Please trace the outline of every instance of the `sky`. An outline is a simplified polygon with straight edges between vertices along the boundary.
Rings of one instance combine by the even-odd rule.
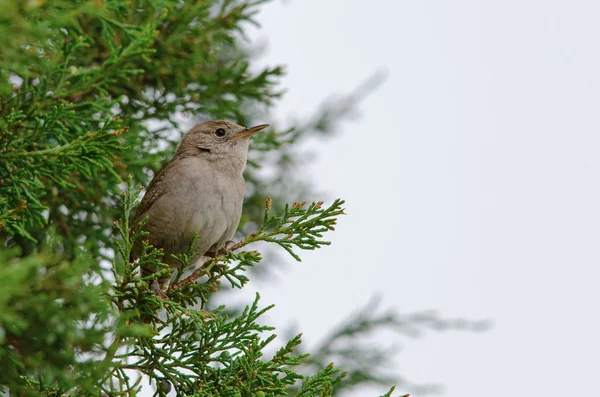
[[[302,264],[291,263],[273,282],[259,284],[263,303],[277,303],[270,316],[279,327],[296,322],[310,349],[333,325],[380,293],[383,307],[406,313],[435,309],[444,316],[492,320],[493,326],[487,333],[431,332],[416,341],[389,334],[382,343],[401,341],[403,346],[395,371],[414,382],[438,382],[444,385],[444,396],[471,397],[540,396],[551,397],[599,395],[600,321],[598,317],[600,240],[600,111],[600,54],[598,50],[600,1],[521,0],[487,1],[395,0],[294,0],[269,2],[258,17],[262,27],[250,34],[255,43],[266,43],[268,49],[258,62],[264,65],[286,64],[288,72],[282,83],[288,91],[273,115],[281,123],[311,115],[331,95],[351,92],[376,71],[387,71],[386,81],[359,104],[360,118],[343,123],[337,136],[312,145],[318,155],[306,171],[317,188],[329,196],[315,199],[345,198],[348,215],[340,220],[329,247],[303,254]],[[387,390],[375,388],[359,395],[378,395]],[[337,311],[321,303],[327,299],[344,310]],[[417,397],[421,394],[400,387],[397,391]]]

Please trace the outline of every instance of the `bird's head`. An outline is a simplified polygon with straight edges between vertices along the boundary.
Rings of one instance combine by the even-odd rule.
[[[251,128],[246,128],[229,121],[219,120],[211,120],[194,126],[185,134],[177,148],[177,154],[205,155],[212,157],[227,157],[232,156],[241,159],[245,162],[249,145],[249,138],[255,133],[268,127],[268,124],[259,125]]]

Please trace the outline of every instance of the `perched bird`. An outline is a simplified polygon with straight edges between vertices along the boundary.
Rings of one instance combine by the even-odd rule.
[[[228,121],[215,120],[197,124],[184,135],[176,150],[176,154],[153,178],[134,216],[133,224],[135,228],[147,215],[148,219],[142,229],[150,233],[147,238],[154,247],[164,250],[162,261],[174,269],[179,264],[171,256],[187,252],[192,237],[197,233],[200,237],[196,240],[193,250],[203,256],[215,256],[234,235],[240,220],[244,195],[245,182],[242,174],[246,165],[250,137],[257,132],[267,128],[267,124],[246,128]],[[157,293],[165,293],[169,287],[170,275],[157,279],[158,283],[153,286]],[[130,260],[134,261],[141,255],[142,245],[138,239],[132,250]],[[141,267],[142,276],[146,276],[158,271],[152,267]]]

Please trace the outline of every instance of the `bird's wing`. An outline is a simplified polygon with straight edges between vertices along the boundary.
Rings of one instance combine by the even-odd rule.
[[[172,169],[175,164],[175,159],[173,159],[164,165],[154,177],[150,183],[142,200],[136,211],[133,221],[132,226],[135,227],[143,220],[146,214],[159,197],[161,197],[166,191],[163,181],[168,172]]]
[[[135,213],[131,226],[132,230],[137,230],[139,223],[143,220],[154,203],[163,195],[167,192],[164,182],[165,177],[172,169],[176,163],[174,158],[162,167],[154,177],[150,183],[142,200]],[[141,239],[138,238],[135,242],[130,253],[130,261],[133,261],[138,258],[141,253],[142,247]],[[160,245],[160,241],[152,241],[153,245]]]

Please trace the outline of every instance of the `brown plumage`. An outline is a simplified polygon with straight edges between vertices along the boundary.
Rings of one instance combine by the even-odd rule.
[[[173,269],[178,263],[171,257],[187,251],[190,241],[196,232],[200,235],[193,248],[199,255],[210,255],[217,252],[232,238],[240,220],[244,195],[244,180],[242,176],[246,163],[250,135],[269,126],[263,125],[251,128],[245,128],[229,121],[214,120],[196,125],[185,134],[177,148],[175,156],[159,171],[151,182],[135,214],[132,226],[136,227],[147,216],[148,220],[142,229],[150,233],[147,238],[155,248],[160,248],[165,252],[162,261]],[[135,261],[141,254],[142,244],[138,239],[132,250],[130,260]],[[163,277],[158,280],[158,286],[163,293],[168,289],[170,277]],[[142,267],[142,277],[151,274],[157,269]]]

